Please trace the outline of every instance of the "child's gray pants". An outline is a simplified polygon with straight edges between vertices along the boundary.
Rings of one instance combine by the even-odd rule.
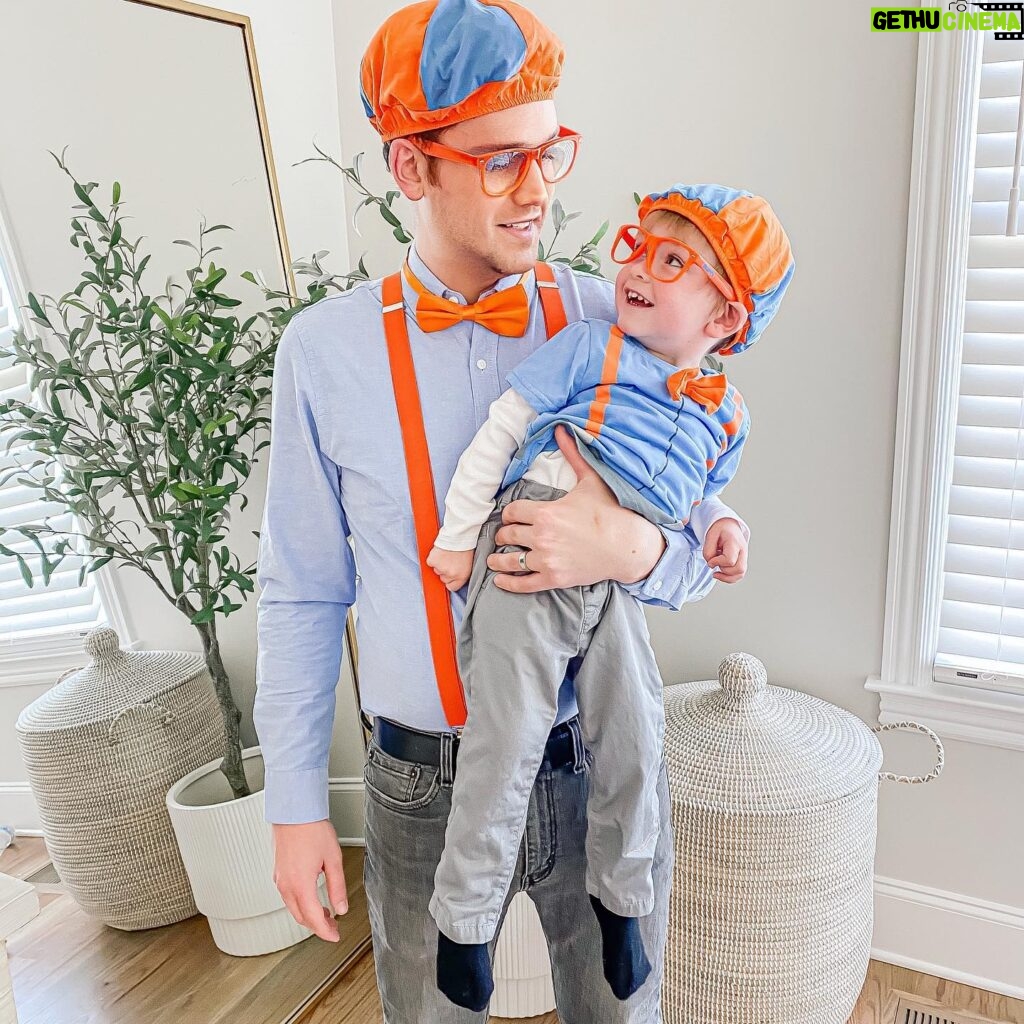
[[[586,890],[615,913],[636,918],[653,910],[652,863],[661,826],[657,790],[664,736],[663,686],[641,604],[614,581],[520,595],[494,586],[494,571],[486,566],[504,506],[518,497],[552,501],[566,492],[522,477],[503,491],[479,536],[458,643],[459,670],[466,692],[468,715],[460,743],[449,819],[429,909],[441,931],[458,943],[487,943],[493,938],[514,870],[532,790],[556,715],[558,691],[570,660],[581,655],[575,686],[584,741],[593,756],[587,809]],[[503,544],[497,551],[521,551],[521,547]]]

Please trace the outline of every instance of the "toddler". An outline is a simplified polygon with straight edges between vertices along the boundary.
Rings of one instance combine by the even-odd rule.
[[[775,313],[795,269],[787,236],[766,200],[722,185],[678,185],[641,202],[637,224],[618,229],[611,258],[622,266],[615,283],[616,324],[590,319],[570,324],[516,367],[460,461],[447,495],[444,522],[426,562],[452,591],[470,582],[458,643],[458,664],[468,703],[450,815],[429,909],[438,926],[437,983],[453,1002],[478,1009],[494,990],[487,953],[514,870],[534,781],[557,713],[557,693],[571,659],[578,659],[574,682],[584,742],[592,758],[587,811],[587,890],[600,926],[604,974],[619,1000],[633,994],[651,972],[636,919],[653,911],[652,864],[662,822],[656,789],[663,758],[663,689],[641,604],[613,581],[521,595],[499,589],[487,564],[504,506],[519,497],[554,501],[576,485],[576,475],[557,447],[553,428],[565,424],[581,452],[623,504],[661,525],[682,529],[702,497],[721,491],[735,474],[751,422],[742,398],[725,376],[699,367],[706,354],[733,355],[753,345]],[[520,550],[520,568],[528,572],[528,551],[508,545],[500,550]]]

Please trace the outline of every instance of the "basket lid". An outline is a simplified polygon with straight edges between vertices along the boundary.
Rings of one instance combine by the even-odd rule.
[[[884,753],[876,736],[860,719],[846,710],[802,692],[768,684],[765,666],[751,654],[733,653],[719,665],[719,679],[672,685],[665,688],[665,753],[673,799],[723,812],[774,813],[819,806],[846,796],[877,780]]]
[[[21,731],[42,731],[60,729],[107,720],[194,677],[206,668],[202,655],[181,651],[126,651],[121,648],[117,632],[108,626],[97,626],[87,634],[84,641],[84,651],[91,659],[88,665],[65,677],[21,711],[16,728]]]

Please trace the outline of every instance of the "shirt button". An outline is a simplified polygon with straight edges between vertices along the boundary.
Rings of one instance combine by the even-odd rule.
[[[476,364],[478,369],[482,370],[486,368],[488,363],[483,359],[479,359]]]
[[[659,580],[654,583],[652,588],[655,592],[661,589],[662,585],[662,581]]]

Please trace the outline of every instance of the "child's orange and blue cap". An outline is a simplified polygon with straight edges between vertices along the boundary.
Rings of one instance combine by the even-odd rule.
[[[795,264],[789,240],[778,218],[766,200],[749,192],[717,184],[675,184],[666,192],[649,194],[640,204],[638,214],[640,221],[654,210],[669,210],[693,222],[705,237],[718,257],[737,296],[748,310],[748,319],[731,343],[715,355],[737,354],[755,343],[775,314],[793,275]]]
[[[396,10],[379,28],[364,53],[360,68],[361,99],[367,116],[384,143],[397,137],[437,129],[502,109],[550,98],[558,85],[565,52],[560,40],[531,12],[511,0],[428,0]]]

